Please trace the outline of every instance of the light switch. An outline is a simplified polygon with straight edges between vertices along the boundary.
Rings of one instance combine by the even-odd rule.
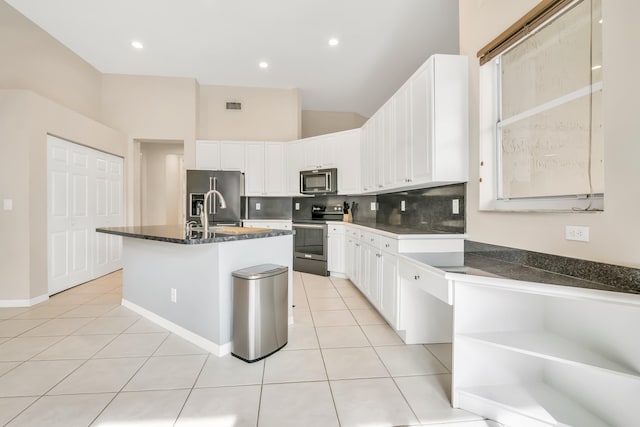
[[[403,212],[407,209],[406,208],[405,200],[403,200],[402,199],[401,204],[400,210]]]
[[[261,203],[256,203],[255,205],[255,209],[257,210],[261,210]]]
[[[371,202],[370,205],[370,209],[371,211],[375,211],[376,209],[376,202]]]
[[[9,211],[13,210],[13,200],[11,199],[3,199],[3,208],[5,211]]]
[[[296,202],[295,205],[295,210],[300,210],[300,203]]]
[[[455,214],[459,214],[460,212],[459,203],[459,199],[453,199],[452,202],[452,213]]]

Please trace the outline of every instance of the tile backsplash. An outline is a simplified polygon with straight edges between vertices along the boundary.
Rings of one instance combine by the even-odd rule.
[[[466,228],[465,217],[465,184],[455,184],[446,186],[367,196],[337,196],[293,197],[292,202],[292,217],[293,221],[311,218],[311,209],[314,204],[330,206],[347,202],[352,210],[353,222],[358,224],[383,226],[387,228],[405,232],[464,233]],[[457,206],[458,213],[454,213],[454,202]],[[371,209],[372,204],[377,207],[376,211]],[[300,205],[296,210],[296,203]],[[404,201],[404,211],[402,208]]]
[[[420,231],[451,233],[465,233],[465,184],[455,184],[446,186],[406,191],[395,193],[377,195],[378,210],[376,217],[376,224]],[[454,213],[454,204],[457,205],[457,213]],[[404,201],[404,212],[402,209]]]

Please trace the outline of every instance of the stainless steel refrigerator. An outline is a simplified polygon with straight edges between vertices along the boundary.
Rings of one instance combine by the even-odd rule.
[[[209,206],[205,207],[210,225],[241,225],[241,198],[244,194],[244,176],[241,172],[231,171],[186,170],[187,182],[186,221],[196,221],[200,226],[200,211],[203,207],[205,193],[212,189],[218,190],[223,196],[226,202],[226,208],[220,208],[220,198],[214,194],[209,198]]]

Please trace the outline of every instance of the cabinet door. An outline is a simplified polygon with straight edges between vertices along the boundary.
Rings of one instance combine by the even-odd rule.
[[[362,270],[362,244],[358,240],[354,240],[352,256],[353,264],[353,276],[350,280],[362,291],[363,282],[362,284],[363,277]]]
[[[379,276],[380,282],[380,307],[381,311],[384,316],[394,328],[397,328],[397,297],[398,281],[397,256],[387,252],[382,252],[380,260],[380,272]]]
[[[245,144],[245,195],[250,196],[262,196],[265,192],[264,180],[265,174],[265,144],[261,142],[251,142]]]
[[[322,146],[320,138],[315,138],[311,139],[307,139],[302,142],[303,147],[304,165],[304,170],[309,170],[318,169],[323,167],[322,162]]]
[[[336,136],[337,146],[338,190],[338,194],[357,194],[361,191],[360,184],[361,177],[360,152],[360,139],[361,131],[357,129],[352,131],[342,133]]]
[[[220,143],[220,170],[239,171],[244,172],[245,169],[244,160],[245,155],[244,151],[245,145],[243,142],[231,141],[224,141]]]
[[[395,119],[394,102],[390,100],[382,107],[384,113],[383,117],[382,134],[382,140],[378,152],[382,154],[379,158],[378,163],[378,170],[382,173],[379,178],[380,184],[383,188],[389,188],[395,184],[396,174],[396,148]]]
[[[264,144],[264,189],[265,195],[274,196],[281,196],[286,194],[285,175],[285,166],[284,143],[278,143],[268,142]]]
[[[321,163],[320,163],[322,168],[334,168],[338,166],[338,160],[339,156],[341,139],[339,134],[329,134],[318,138],[316,142],[319,146]]]
[[[411,132],[412,136],[411,141],[411,171],[410,182],[416,182],[429,181],[432,175],[433,149],[433,118],[434,114],[433,107],[433,56],[425,64],[412,78],[410,82],[411,86]]]
[[[361,140],[361,151],[362,149],[361,162],[362,190],[365,192],[371,192],[376,190],[376,173],[377,167],[375,151],[376,151],[376,140],[378,125],[378,116],[375,115],[364,125]]]
[[[221,165],[220,162],[220,141],[208,141],[202,140],[200,141],[196,141],[196,169],[213,170],[220,170]]]
[[[399,89],[393,99],[395,116],[394,124],[395,128],[395,162],[396,166],[395,185],[405,185],[411,174],[410,167],[411,162],[410,157],[411,141],[410,118],[410,85],[407,83]]]
[[[303,142],[290,142],[285,145],[286,165],[287,174],[285,178],[288,195],[295,196],[300,196],[300,171],[304,169],[304,157]]]
[[[345,239],[344,235],[329,235],[327,239],[328,245],[328,271],[343,274],[345,273],[345,258],[344,254],[345,248]]]

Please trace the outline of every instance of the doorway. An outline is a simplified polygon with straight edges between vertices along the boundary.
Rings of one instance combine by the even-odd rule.
[[[134,217],[139,219],[138,224],[143,226],[154,225],[185,224],[184,201],[186,196],[184,158],[184,142],[177,140],[153,140],[139,139],[134,141],[138,149],[139,157],[137,192],[138,196],[136,205],[138,210]]]

